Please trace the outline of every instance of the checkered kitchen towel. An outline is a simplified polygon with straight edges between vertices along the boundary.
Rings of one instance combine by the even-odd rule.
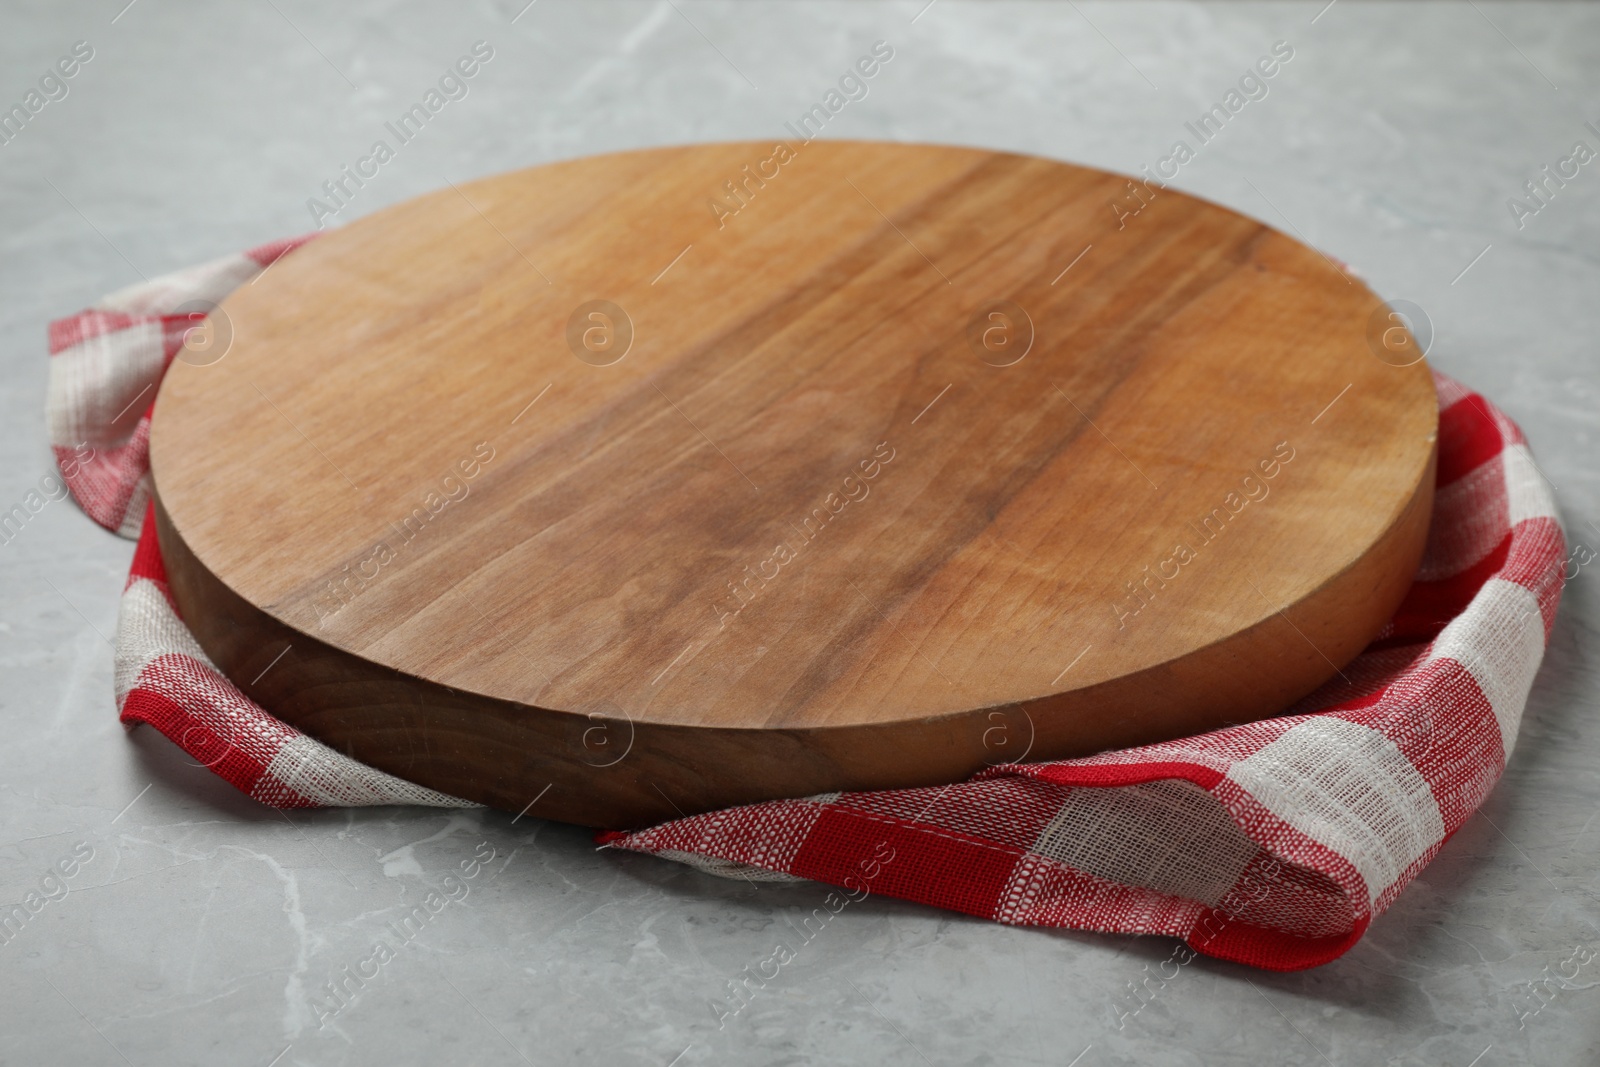
[[[1318,965],[1343,955],[1482,803],[1504,768],[1556,611],[1565,574],[1565,544],[1552,496],[1515,425],[1483,398],[1441,375],[1438,487],[1428,549],[1411,591],[1389,625],[1344,674],[1283,716],[1176,741],[1073,760],[995,767],[950,786],[779,800],[685,818],[645,830],[599,834],[601,844],[677,860],[716,874],[768,881],[802,878],[931,904],[1005,922],[1179,937],[1200,953],[1281,971]],[[151,522],[144,522],[119,617],[115,693],[124,724],[148,723],[255,799],[279,807],[404,803],[457,807],[465,803],[392,777],[345,757],[270,716],[216,670],[174,611]],[[147,512],[149,411],[157,382],[198,316],[177,311],[195,300],[217,301],[302,242],[289,240],[123,290],[89,311],[52,324],[49,428],[62,473],[86,513],[109,529],[135,537]]]

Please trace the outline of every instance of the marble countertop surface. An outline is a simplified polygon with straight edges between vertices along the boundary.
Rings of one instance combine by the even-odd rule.
[[[818,904],[819,886],[728,883],[649,856],[597,853],[586,830],[496,813],[386,809],[280,813],[252,803],[148,729],[126,735],[113,714],[111,636],[132,547],[55,502],[0,548],[0,715],[0,902],[19,903],[60,860],[80,860],[68,888],[0,946],[0,1061],[9,1064],[716,1064],[1382,1064],[1459,1067],[1600,1063],[1600,960],[1535,1000],[1530,985],[1600,943],[1600,730],[1596,724],[1600,565],[1572,576],[1507,774],[1490,799],[1345,958],[1287,976],[1197,959],[1119,1030],[1115,1006],[1131,982],[1171,952],[1170,940],[1012,928],[877,897],[846,910],[739,1016],[719,1031],[711,1004],[786,922]],[[1293,62],[1180,172],[1176,185],[1284,228],[1358,268],[1380,294],[1424,309],[1434,365],[1490,395],[1524,426],[1577,542],[1600,546],[1600,357],[1600,164],[1588,166],[1531,212],[1507,204],[1579,140],[1600,148],[1600,8],[1575,4],[1276,4],[606,2],[478,0],[468,3],[134,0],[15,0],[0,15],[0,105],[15,102],[81,40],[94,56],[0,153],[1,510],[20,500],[47,470],[44,323],[138,279],[314,227],[308,201],[478,39],[496,50],[469,89],[361,189],[337,222],[457,180],[545,161],[658,143],[775,137],[876,40],[891,42],[896,57],[828,135],[985,145],[1132,172],[1153,161],[1275,41],[1291,42]],[[318,1018],[312,1003],[441,877],[473,854],[493,856],[465,898],[440,911],[334,1018]]]

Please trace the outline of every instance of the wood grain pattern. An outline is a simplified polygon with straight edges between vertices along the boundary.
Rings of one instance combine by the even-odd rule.
[[[1410,583],[1428,530],[1437,406],[1426,365],[1377,359],[1368,338],[1378,298],[1323,256],[1258,222],[1173,191],[1042,159],[949,147],[817,142],[660,148],[554,164],[449,188],[372,215],[314,242],[223,302],[233,346],[210,366],[176,362],[160,390],[151,444],[162,543],[180,609],[219,666],[277,715],[362,760],[461,797],[589,825],[627,826],[726,804],[834,790],[939,783],[1006,759],[1059,757],[1181,735],[1276,713],[1329,678],[1380,630]]]

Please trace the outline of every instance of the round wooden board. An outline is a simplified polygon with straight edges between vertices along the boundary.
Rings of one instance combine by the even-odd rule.
[[[151,441],[161,543],[179,608],[210,657],[255,700],[311,735],[378,767],[459,797],[581,824],[626,827],[736,803],[830,791],[946,783],[995,762],[1081,755],[1274,715],[1328,679],[1379,632],[1410,584],[1428,532],[1437,405],[1429,371],[1385,320],[1379,298],[1322,255],[1252,219],[1168,189],[1045,159],[949,147],[818,141],[667,148],[580,159],[453,186],[362,219],[318,239],[224,301],[209,348],[185,351],[161,385]]]

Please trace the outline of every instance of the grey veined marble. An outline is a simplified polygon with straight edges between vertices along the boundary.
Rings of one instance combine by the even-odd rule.
[[[738,1014],[717,1021],[729,981],[763,960],[823,898],[821,886],[729,883],[650,857],[596,853],[585,831],[489,812],[373,810],[280,814],[251,803],[147,729],[126,737],[112,711],[109,635],[132,548],[55,502],[1,546],[0,900],[39,903],[0,947],[0,1061],[18,1064],[710,1064],[714,1063],[1393,1064],[1463,1067],[1599,1063],[1600,678],[1593,653],[1600,585],[1591,565],[1573,577],[1508,772],[1489,802],[1346,958],[1314,971],[1280,976],[1199,960],[1178,966],[1171,941],[1014,929],[875,897],[841,909]],[[1578,159],[1577,144],[1600,145],[1600,8],[1580,4],[1185,4],[560,2],[206,4],[174,0],[13,0],[0,15],[0,104],[40,91],[39,111],[0,147],[0,323],[6,363],[0,505],[19,500],[45,472],[43,322],[146,275],[310,228],[330,182],[479,40],[495,50],[461,94],[338,208],[340,222],[445,183],[527,164],[635,146],[777,135],[879,39],[896,58],[830,124],[825,136],[956,142],[1043,154],[1135,173],[1171,157],[1180,187],[1260,217],[1359,267],[1381,293],[1426,311],[1435,365],[1490,394],[1525,427],[1577,541],[1599,544],[1600,164]],[[1249,103],[1205,140],[1187,126],[1241,84]],[[1281,41],[1294,53],[1259,90],[1244,78]],[[1145,1008],[1126,1016],[1130,985],[1153,975]]]

